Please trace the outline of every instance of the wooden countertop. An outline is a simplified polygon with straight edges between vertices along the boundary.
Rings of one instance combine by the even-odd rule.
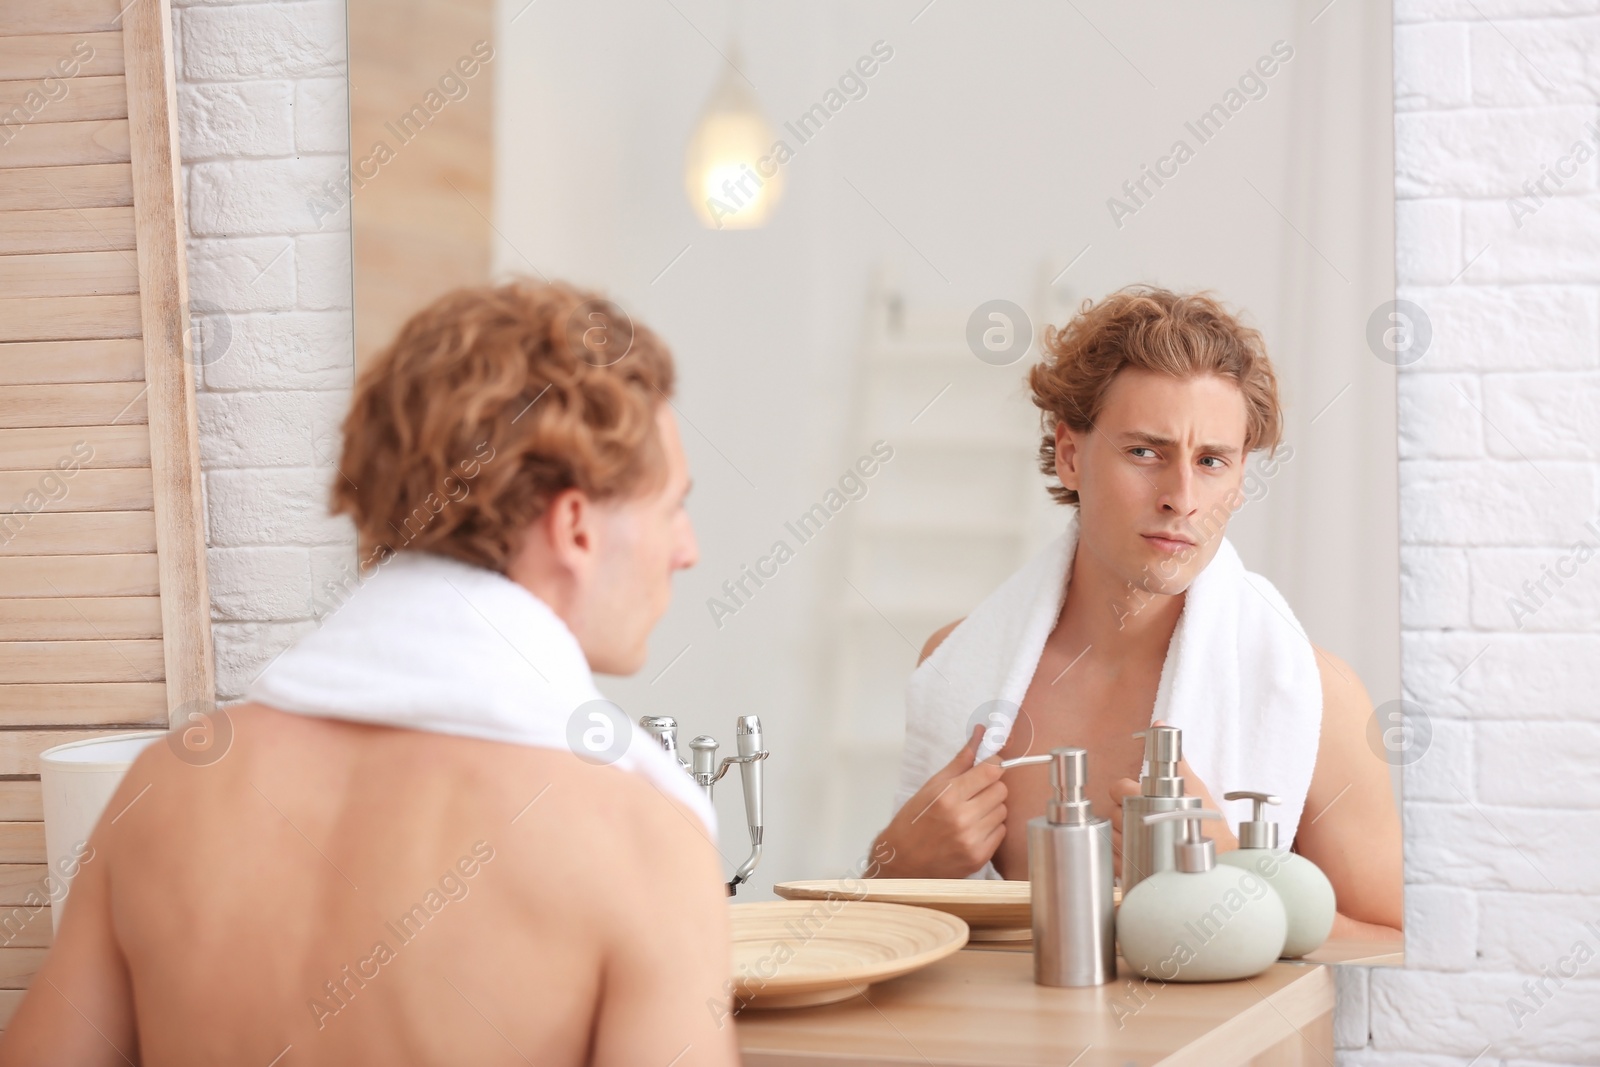
[[[741,1012],[736,1023],[744,1062],[751,1067],[792,1067],[815,1064],[1023,1067],[1129,1067],[1231,1064],[1323,1064],[1332,1062],[1333,963],[1398,964],[1398,945],[1372,942],[1332,942],[1304,961],[1278,963],[1259,976],[1238,982],[1145,984],[1120,961],[1116,982],[1086,989],[1053,989],[1034,984],[1028,944],[979,943],[910,975],[875,985],[850,1001],[813,1008]]]

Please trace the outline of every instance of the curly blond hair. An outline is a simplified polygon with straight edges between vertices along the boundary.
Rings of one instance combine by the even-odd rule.
[[[1234,381],[1243,393],[1247,412],[1245,454],[1260,449],[1275,450],[1282,437],[1282,417],[1276,378],[1260,332],[1245,325],[1207,292],[1179,293],[1151,286],[1129,286],[1095,302],[1086,299],[1077,315],[1062,328],[1046,327],[1042,341],[1044,358],[1028,372],[1033,402],[1040,409],[1043,436],[1038,455],[1040,470],[1048,476],[1056,474],[1055,430],[1062,422],[1077,433],[1092,430],[1116,374],[1129,367],[1181,378],[1212,374]],[[1047,489],[1060,504],[1077,504],[1078,492],[1055,483]]]
[[[655,419],[658,404],[672,396],[675,374],[672,355],[656,335],[598,296],[567,285],[520,278],[505,285],[455,289],[415,314],[363,372],[343,427],[342,457],[332,493],[332,513],[350,515],[357,528],[365,561],[402,548],[426,550],[505,573],[529,525],[543,514],[555,494],[572,487],[598,500],[645,491],[665,478],[665,455]]]

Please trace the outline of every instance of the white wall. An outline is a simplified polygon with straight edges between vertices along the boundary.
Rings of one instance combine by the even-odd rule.
[[[197,400],[208,524],[208,557],[220,699],[235,699],[271,659],[314,625],[318,602],[330,602],[323,583],[341,580],[355,564],[354,532],[348,521],[327,516],[328,487],[352,377],[349,211],[320,217],[310,202],[327,198],[348,160],[343,3],[339,0],[251,3],[174,0],[182,158],[189,234],[189,287],[207,346]]]
[[[1600,853],[1595,826],[1600,672],[1600,562],[1583,564],[1518,625],[1507,600],[1559,563],[1578,539],[1600,547],[1600,535],[1584,527],[1600,512],[1600,321],[1595,284],[1600,278],[1600,206],[1593,158],[1518,229],[1506,201],[1561,158],[1597,116],[1599,25],[1594,5],[1544,0],[1399,0],[1395,38],[1399,293],[1424,308],[1436,332],[1433,348],[1401,378],[1404,685],[1432,721],[1432,745],[1406,772],[1407,968],[1370,972],[1370,1048],[1342,1062],[1364,1065],[1600,1063],[1597,964],[1570,957],[1600,954]],[[1350,997],[1345,1018],[1353,1028],[1361,997]],[[1513,998],[1534,1013],[1516,1018]]]
[[[1437,331],[1434,350],[1402,380],[1405,684],[1434,725],[1432,747],[1407,775],[1407,968],[1398,971],[1341,970],[1340,1045],[1371,1046],[1339,1054],[1342,1065],[1567,1064],[1600,1062],[1592,962],[1517,1028],[1507,1005],[1582,940],[1600,950],[1585,922],[1600,921],[1593,764],[1600,683],[1600,565],[1586,565],[1517,631],[1504,597],[1557,561],[1598,511],[1600,382],[1600,228],[1594,163],[1517,231],[1505,204],[1595,118],[1593,68],[1600,21],[1559,0],[1400,2],[1396,32],[1398,274],[1406,295],[1425,306]],[[333,396],[349,386],[347,287],[337,258],[300,212],[344,147],[336,99],[343,38],[336,3],[187,4],[175,12],[184,54],[180,74],[194,294],[225,308],[237,328],[227,360],[206,374],[202,452],[207,471],[220,688],[234,694],[309,618],[317,568],[354,560],[346,529],[319,517],[327,476],[293,441],[334,426]],[[712,403],[689,412],[716,435],[757,417],[738,404]],[[739,319],[672,325],[685,354],[713,331],[752,328]],[[801,23],[789,48],[824,73],[835,65]],[[682,246],[663,241],[659,254],[612,284],[645,284]],[[735,554],[765,529],[766,513],[711,543]],[[796,450],[810,449],[819,431],[777,411]],[[815,477],[793,479],[798,496],[821,488],[832,466],[818,460]],[[731,480],[702,442],[697,448],[702,477]],[[729,314],[738,316],[739,278],[723,276]],[[765,482],[773,454],[740,455]],[[752,678],[761,676],[760,648],[742,643]],[[830,381],[822,374],[796,391],[825,396]],[[638,132],[680,144],[686,129]],[[718,706],[708,729],[740,709]],[[852,293],[863,278],[827,282]],[[997,204],[996,224],[1017,226]],[[1046,180],[1023,167],[1018,180]],[[776,611],[792,606],[774,589]],[[759,280],[793,287],[793,277]]]

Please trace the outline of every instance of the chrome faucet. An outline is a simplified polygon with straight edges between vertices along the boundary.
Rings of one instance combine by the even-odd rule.
[[[761,764],[770,754],[762,748],[762,732],[758,715],[745,715],[738,718],[736,728],[737,755],[723,758],[719,765],[715,756],[720,744],[710,735],[699,735],[689,742],[691,760],[685,760],[679,755],[676,720],[669,716],[644,716],[639,723],[693,779],[704,791],[709,802],[712,798],[713,787],[726,773],[731,765],[738,764],[741,774],[747,823],[752,847],[749,856],[740,864],[727,884],[728,895],[734,895],[738,885],[749,880],[761,857],[763,838],[763,778]]]

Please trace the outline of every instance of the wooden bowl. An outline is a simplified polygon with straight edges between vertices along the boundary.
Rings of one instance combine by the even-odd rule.
[[[968,938],[968,925],[957,917],[929,909],[896,904],[838,899],[766,901],[731,905],[734,995],[740,1009],[789,1008],[833,1003],[858,995],[873,983],[905,975],[962,949]]]

